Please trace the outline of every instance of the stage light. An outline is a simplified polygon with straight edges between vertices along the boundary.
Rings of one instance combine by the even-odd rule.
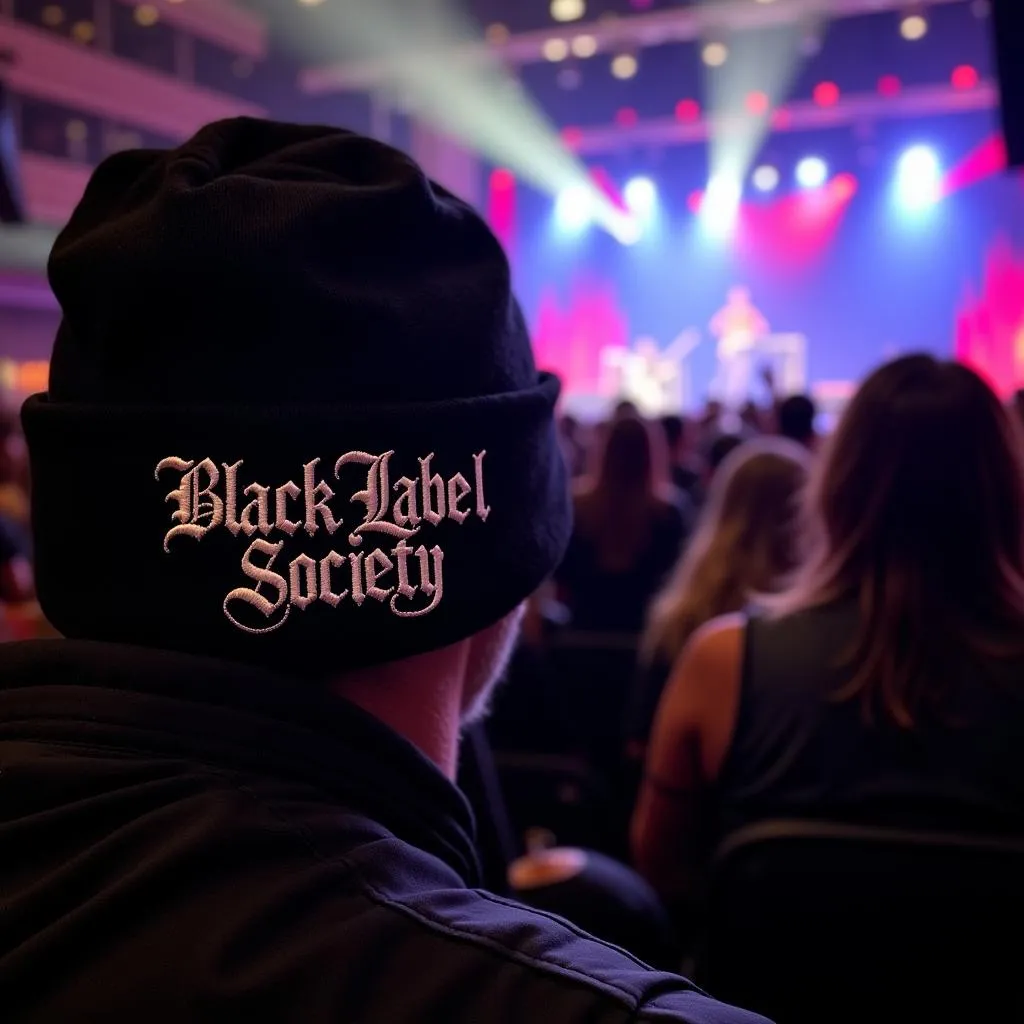
[[[700,105],[696,100],[690,99],[683,99],[676,104],[675,111],[675,116],[678,121],[685,122],[694,122],[699,120],[701,115],[701,110]]]
[[[638,73],[638,62],[636,57],[631,54],[623,53],[615,56],[611,63],[611,70],[612,74],[616,79],[623,80],[627,80],[632,78]]]
[[[796,167],[796,179],[799,186],[805,189],[816,189],[824,185],[828,177],[828,166],[825,161],[817,157],[808,157],[801,160]]]
[[[570,22],[581,19],[585,13],[586,7],[585,0],[552,0],[550,7],[551,18],[558,22]]]
[[[954,88],[960,90],[969,90],[975,88],[979,83],[980,77],[977,69],[969,65],[961,65],[956,68],[952,74],[951,81]]]
[[[515,188],[515,177],[512,171],[505,168],[497,168],[492,173],[490,177],[490,183],[492,190],[499,191],[507,191]]]
[[[754,171],[752,179],[754,187],[760,192],[767,193],[774,191],[778,187],[780,180],[779,171],[774,166],[768,165],[761,165]]]
[[[890,74],[880,77],[878,84],[878,91],[880,95],[887,98],[891,98],[900,94],[902,90],[902,81],[898,76]]]
[[[609,230],[619,243],[628,246],[632,246],[638,243],[641,239],[643,235],[643,230],[639,222],[636,218],[630,218],[621,221]]]
[[[485,39],[490,45],[499,46],[505,45],[510,40],[510,31],[506,25],[502,23],[493,23],[486,28],[485,35]]]
[[[583,139],[583,132],[581,128],[574,126],[569,126],[562,129],[561,134],[562,140],[567,147],[571,149],[575,149],[579,146]]]
[[[636,217],[641,218],[649,216],[653,211],[657,202],[657,190],[653,181],[646,177],[634,177],[627,182],[623,191],[623,196],[627,207]]]
[[[742,185],[737,179],[726,175],[716,175],[710,181],[701,203],[700,212],[700,219],[705,231],[714,236],[721,237],[729,233],[737,219],[742,195]]]
[[[565,59],[569,53],[569,47],[565,40],[555,37],[545,41],[542,48],[542,52],[545,59],[551,62],[559,62]]]
[[[830,184],[830,188],[834,197],[843,202],[849,202],[857,193],[859,186],[858,179],[852,174],[848,173],[844,173],[836,176]]]
[[[592,191],[585,185],[573,185],[565,188],[557,196],[555,206],[555,218],[559,227],[568,232],[578,232],[590,225],[594,211],[594,201]]]
[[[909,210],[920,210],[934,205],[939,200],[942,174],[941,162],[937,154],[932,148],[922,145],[917,145],[905,151],[898,161],[896,179],[896,196],[901,205]]]
[[[620,109],[616,112],[615,119],[616,124],[623,127],[631,127],[637,124],[639,117],[635,108],[625,107]]]
[[[761,91],[755,91],[748,94],[745,100],[747,111],[754,116],[762,116],[768,112],[770,104],[770,100],[767,94]]]
[[[919,14],[909,14],[902,18],[900,25],[900,31],[903,38],[909,41],[916,41],[921,39],[928,33],[929,25],[927,18],[923,15]]]
[[[840,89],[835,83],[827,81],[819,83],[815,88],[813,95],[814,102],[819,106],[824,107],[831,107],[838,103],[840,96]]]
[[[701,56],[704,64],[710,67],[719,67],[725,64],[729,55],[728,47],[723,42],[709,42],[703,47]]]
[[[598,51],[598,41],[593,35],[583,34],[575,37],[572,41],[571,48],[574,55],[579,58],[584,59],[591,57]]]

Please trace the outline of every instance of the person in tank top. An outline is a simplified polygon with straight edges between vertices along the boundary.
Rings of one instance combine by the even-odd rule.
[[[661,894],[675,901],[699,894],[702,869],[713,846],[730,832],[756,820],[800,816],[839,821],[1010,834],[1024,833],[1024,446],[1019,427],[978,375],[958,364],[914,354],[886,364],[869,377],[855,396],[813,476],[806,501],[805,557],[788,589],[762,603],[761,614],[716,619],[697,632],[679,657],[658,711],[631,833],[636,864]]]

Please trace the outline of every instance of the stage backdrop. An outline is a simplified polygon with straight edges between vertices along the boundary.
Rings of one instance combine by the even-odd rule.
[[[1024,383],[1024,180],[995,169],[994,119],[973,114],[909,126],[896,123],[856,138],[847,130],[772,140],[762,157],[779,166],[784,183],[775,197],[746,199],[732,240],[710,240],[692,209],[708,170],[695,147],[617,157],[601,163],[601,172],[622,185],[633,175],[648,175],[658,186],[658,209],[641,243],[626,248],[595,227],[574,234],[558,224],[551,199],[519,187],[514,228],[504,227],[513,248],[516,279],[535,337],[539,362],[564,376],[569,391],[590,392],[597,386],[601,348],[651,336],[665,347],[684,330],[697,327],[704,339],[691,356],[692,396],[701,401],[714,375],[716,354],[706,327],[733,284],[745,284],[775,332],[806,335],[810,382],[854,381],[880,361],[900,352],[926,350],[974,363],[1004,392]],[[943,162],[950,193],[928,211],[907,212],[896,202],[892,173],[903,150],[918,143],[934,146]],[[814,204],[790,187],[794,166],[808,153],[827,158],[841,186],[829,204]]]

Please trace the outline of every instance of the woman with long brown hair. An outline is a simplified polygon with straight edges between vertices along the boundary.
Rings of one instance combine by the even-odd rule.
[[[744,444],[727,458],[713,480],[696,531],[663,590],[651,605],[641,647],[639,668],[629,725],[628,752],[631,757],[642,756],[657,704],[671,668],[685,645],[700,626],[718,616],[741,611],[754,596],[775,593],[796,565],[796,516],[800,491],[805,484],[810,461],[808,450],[781,438],[759,438]]]
[[[769,614],[715,620],[697,632],[683,652],[659,708],[633,825],[634,852],[641,871],[667,896],[691,893],[710,842],[752,821],[783,817],[810,817],[913,827],[1019,833],[1024,830],[1024,453],[1019,429],[983,380],[963,366],[916,354],[891,362],[873,373],[856,394],[812,479],[807,507],[809,554],[790,588],[776,599]]]
[[[640,633],[647,604],[664,579],[675,560],[687,532],[684,517],[667,480],[668,462],[664,444],[641,417],[625,410],[605,426],[592,472],[580,482],[574,494],[575,526],[570,548],[556,578],[576,629]]]

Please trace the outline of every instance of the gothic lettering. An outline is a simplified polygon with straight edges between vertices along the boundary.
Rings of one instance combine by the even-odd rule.
[[[231,591],[225,598],[223,608],[226,616],[237,628],[255,635],[268,633],[280,628],[288,617],[290,609],[286,604],[288,596],[288,580],[271,569],[284,544],[283,540],[273,544],[261,539],[255,539],[242,557],[242,572],[249,578],[257,582],[254,588],[241,587]],[[254,628],[241,623],[232,612],[231,605],[236,602],[243,602],[268,619],[284,606],[284,613],[277,621],[263,628]],[[273,602],[259,590],[265,584],[277,594]],[[269,556],[261,567],[254,560],[254,555]]]
[[[390,537],[395,546],[353,551],[303,552],[284,545],[299,545],[302,530],[312,538],[323,528],[332,538],[345,520],[334,510],[344,507],[334,489],[318,476],[319,457],[302,465],[302,486],[291,479],[272,487],[244,478],[244,460],[216,463],[208,457],[197,461],[174,457],[162,459],[154,469],[157,481],[167,472],[177,476],[165,500],[174,505],[163,541],[163,551],[170,553],[170,542],[178,536],[199,540],[221,525],[232,536],[249,538],[239,568],[249,584],[232,589],[223,600],[224,615],[237,629],[256,635],[272,632],[284,625],[293,607],[303,613],[319,606],[329,610],[349,601],[358,609],[368,600],[382,604],[399,619],[423,616],[436,609],[444,597],[444,530],[463,526],[472,516],[485,523],[490,513],[484,490],[484,450],[472,456],[472,476],[438,464],[435,452],[417,459],[419,472],[390,483],[392,451],[376,454],[354,450],[341,455],[334,464],[334,476],[343,485],[347,467],[359,467],[357,483],[366,485],[350,494],[349,501],[363,507],[362,520],[346,535],[351,548],[361,548],[365,539],[374,535]],[[437,543],[408,543],[418,533],[440,529]]]
[[[195,466],[192,462],[172,457],[159,461],[155,473],[158,480],[162,471],[169,469],[182,473],[180,486],[166,495],[166,501],[174,501],[178,506],[171,518],[177,524],[170,529],[165,536],[163,544],[164,551],[169,553],[169,543],[176,536],[187,536],[199,540],[212,529],[222,524],[224,515],[223,500],[215,493],[220,477],[219,469],[210,459],[204,459]]]
[[[334,517],[327,503],[335,496],[333,490],[323,481],[316,482],[315,471],[320,459],[315,459],[303,466],[306,511],[305,526],[308,535],[313,536],[317,530],[317,514],[321,517],[328,534],[333,535],[341,525]]]
[[[416,530],[401,526],[384,518],[387,513],[390,497],[388,461],[395,452],[389,451],[380,456],[375,456],[362,452],[350,452],[340,458],[335,465],[335,476],[340,478],[340,470],[348,464],[359,464],[367,467],[367,481],[365,489],[354,493],[351,500],[363,504],[366,510],[364,521],[349,534],[349,543],[353,546],[360,546],[365,532],[377,532],[398,538],[406,538],[414,535]]]
[[[298,530],[301,524],[287,518],[287,502],[289,498],[293,500],[298,498],[302,493],[294,482],[290,481],[277,488],[275,494],[275,528],[281,530],[291,536]]]

